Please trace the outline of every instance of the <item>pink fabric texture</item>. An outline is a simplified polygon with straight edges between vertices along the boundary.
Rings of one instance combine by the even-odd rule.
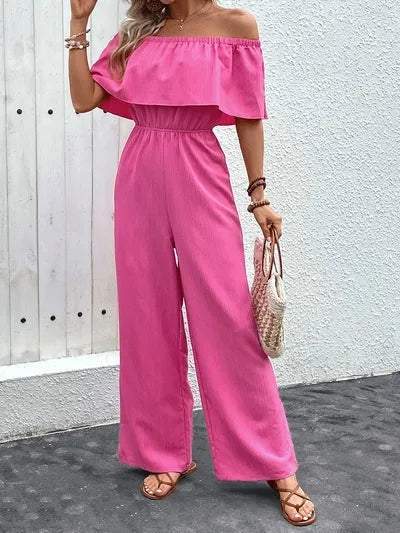
[[[221,480],[264,480],[288,477],[298,469],[294,448],[272,365],[259,343],[246,273],[242,231],[232,189],[225,155],[213,130],[214,126],[228,123],[235,116],[266,118],[259,46],[244,40],[181,38],[150,39],[130,57],[128,77],[119,85],[110,80],[105,67],[110,44],[93,69],[94,79],[111,92],[102,108],[132,118],[135,124],[121,155],[114,188],[114,229],[120,336],[120,419],[118,457],[121,462],[153,472],[182,471],[191,463],[192,458],[193,398],[188,379],[188,348],[182,312],[184,301],[215,476]]]
[[[216,104],[223,112],[219,119],[218,125],[235,125],[235,116],[246,118],[268,118],[265,96],[265,70],[260,40],[223,37],[183,37],[147,36],[133,52],[129,58],[122,82],[114,81],[108,68],[108,59],[113,49],[118,45],[118,32],[111,40],[91,69],[93,79],[102,86],[110,95],[99,107],[114,114],[127,118],[132,118],[129,104],[190,105]]]

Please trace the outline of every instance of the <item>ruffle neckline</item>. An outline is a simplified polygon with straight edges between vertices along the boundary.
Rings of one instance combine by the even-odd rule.
[[[119,34],[117,33],[109,42],[91,68],[92,78],[105,89],[108,95],[99,105],[101,109],[123,117],[133,119],[131,105],[164,105],[168,106],[217,105],[222,112],[217,125],[235,125],[235,117],[255,119],[260,118],[268,118],[265,96],[265,70],[260,40],[236,37],[208,36],[181,36],[147,35],[133,51],[128,61],[123,79],[119,81],[115,80],[110,73],[108,62],[111,53],[118,46]]]
[[[254,39],[234,37],[212,36],[171,36],[149,35],[144,38],[143,41],[148,40],[154,40],[176,42],[203,42],[239,45],[251,46],[260,47],[261,43],[260,39]]]

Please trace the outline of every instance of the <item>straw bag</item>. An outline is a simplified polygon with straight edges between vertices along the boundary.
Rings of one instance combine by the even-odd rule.
[[[257,237],[254,244],[254,255],[253,259],[254,269],[254,277],[251,289],[251,294],[253,311],[257,327],[260,344],[266,354],[271,357],[279,357],[283,352],[285,348],[284,339],[284,316],[286,305],[286,299],[283,281],[282,260],[278,237],[276,232],[276,228],[272,225],[270,231],[271,241]],[[278,273],[275,262],[275,247],[277,247],[279,255],[280,273]]]

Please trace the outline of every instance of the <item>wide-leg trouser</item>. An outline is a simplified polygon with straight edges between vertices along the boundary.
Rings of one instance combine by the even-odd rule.
[[[182,302],[184,297],[197,377],[209,440],[215,477],[221,480],[262,480],[288,477],[297,470],[297,462],[288,424],[271,362],[261,349],[252,312],[250,291],[246,275],[243,237],[224,153],[213,130],[173,130],[136,125],[122,153],[115,185],[115,249],[119,310],[120,346],[120,428],[118,457],[121,462],[153,472],[183,471],[192,461],[192,427],[193,399],[188,380],[187,342],[182,314]]]

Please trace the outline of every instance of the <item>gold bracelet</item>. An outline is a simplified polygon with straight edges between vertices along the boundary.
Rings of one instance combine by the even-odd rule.
[[[90,28],[83,31],[81,32],[73,35],[64,39],[66,40],[64,41],[68,42],[76,38],[86,34],[87,33],[91,31]]]

